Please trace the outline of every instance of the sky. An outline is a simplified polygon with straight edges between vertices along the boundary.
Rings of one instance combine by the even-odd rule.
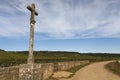
[[[9,51],[16,51],[29,50],[29,43],[30,23],[30,11],[26,9],[26,5],[31,5],[31,3],[35,3],[36,7],[36,11],[40,14],[37,16],[35,16],[36,23],[35,24],[34,45],[34,50],[38,50],[59,51],[65,51],[86,52],[92,52],[96,53],[97,52],[116,53],[120,53],[120,0],[0,0],[0,49],[3,49]]]

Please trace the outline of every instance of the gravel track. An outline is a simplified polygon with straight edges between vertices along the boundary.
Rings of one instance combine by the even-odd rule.
[[[97,62],[89,65],[83,68],[76,72],[76,73],[72,78],[68,79],[59,79],[62,80],[120,80],[120,77],[107,70],[106,70],[104,66],[110,62],[112,61],[105,61],[103,62]]]

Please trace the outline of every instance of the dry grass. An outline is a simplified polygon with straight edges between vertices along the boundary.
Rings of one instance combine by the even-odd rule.
[[[114,61],[116,62],[112,62],[106,65],[105,68],[113,72],[113,73],[118,75],[119,77],[120,75],[120,63],[117,62],[119,61]]]

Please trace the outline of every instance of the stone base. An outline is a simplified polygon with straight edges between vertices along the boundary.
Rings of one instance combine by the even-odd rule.
[[[41,65],[39,64],[40,65],[34,64],[23,64],[25,65],[20,65],[19,70],[19,80],[42,80],[42,76],[41,71],[42,73],[41,69]]]

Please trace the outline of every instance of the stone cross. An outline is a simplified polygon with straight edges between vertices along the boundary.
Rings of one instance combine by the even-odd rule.
[[[34,62],[33,52],[34,40],[34,27],[35,21],[34,16],[36,15],[37,16],[38,14],[35,10],[35,4],[31,4],[31,6],[27,6],[27,9],[31,12],[30,25],[30,41],[29,54],[27,63],[29,64],[33,64]]]

